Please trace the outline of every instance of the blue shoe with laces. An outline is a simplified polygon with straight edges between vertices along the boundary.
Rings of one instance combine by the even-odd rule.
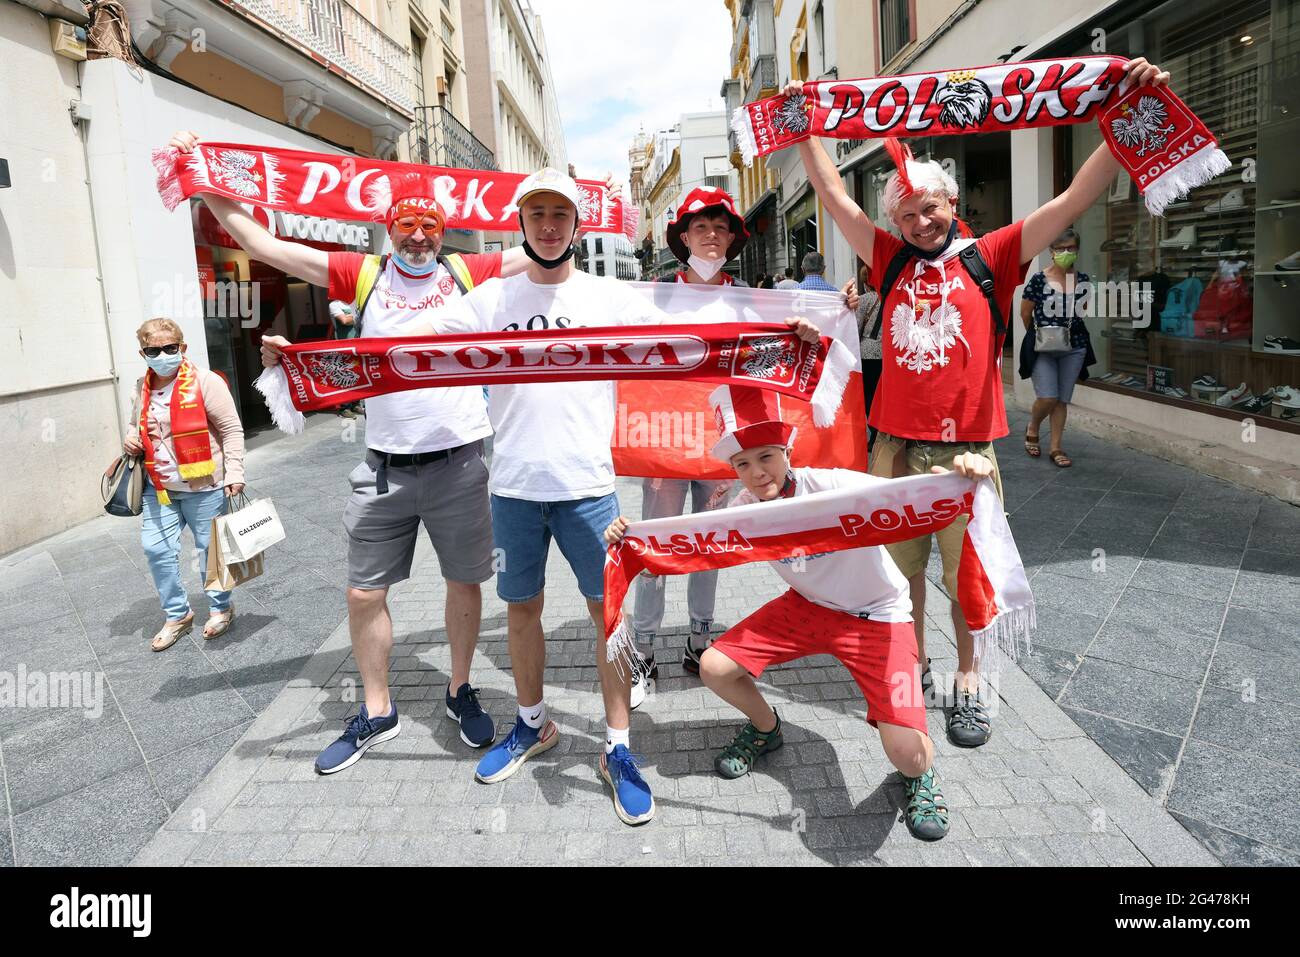
[[[554,747],[559,741],[558,729],[552,720],[547,720],[541,729],[532,729],[518,716],[511,733],[501,742],[489,750],[480,761],[475,772],[475,778],[482,783],[496,783],[509,777],[527,760]]]
[[[496,738],[494,722],[478,702],[478,691],[467,682],[461,685],[454,698],[449,685],[446,696],[446,717],[459,722],[461,739],[470,747],[477,748],[490,744]]]
[[[616,815],[625,823],[634,826],[646,823],[653,818],[655,808],[650,788],[640,773],[636,759],[623,744],[618,744],[610,753],[601,755],[599,768],[601,776],[611,787]]]
[[[315,763],[315,770],[320,774],[332,774],[353,765],[372,746],[395,738],[401,732],[395,701],[388,716],[372,719],[363,703],[359,713],[348,718],[344,734],[322,751]]]

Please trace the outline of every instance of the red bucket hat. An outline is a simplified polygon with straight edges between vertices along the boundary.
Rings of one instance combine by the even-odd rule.
[[[685,197],[679,207],[675,218],[668,223],[666,240],[669,247],[680,262],[688,262],[689,252],[681,235],[693,216],[702,212],[720,210],[728,215],[734,238],[726,253],[727,261],[736,258],[750,237],[742,217],[737,213],[733,199],[725,190],[714,188],[696,188]]]

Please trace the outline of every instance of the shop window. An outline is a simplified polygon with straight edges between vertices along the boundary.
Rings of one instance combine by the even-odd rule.
[[[1087,326],[1100,363],[1091,369],[1091,384],[1270,424],[1300,417],[1300,243],[1300,112],[1292,106],[1300,56],[1300,0],[1238,0],[1225,3],[1169,3],[1139,21],[1134,33],[1151,39],[1145,54],[1172,72],[1174,89],[1218,137],[1232,164],[1230,170],[1167,209],[1162,219],[1150,216],[1128,175],[1121,175],[1075,226],[1082,238],[1078,267],[1093,283]],[[1074,174],[1101,141],[1098,129],[1085,123],[1062,131],[1068,168]],[[1111,34],[1122,35],[1122,23]]]

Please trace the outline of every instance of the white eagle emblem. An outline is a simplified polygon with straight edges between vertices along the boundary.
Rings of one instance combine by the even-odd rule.
[[[264,177],[255,170],[259,157],[254,153],[241,150],[221,150],[208,164],[211,175],[218,185],[223,185],[239,195],[250,197],[261,195]]]
[[[578,186],[579,198],[579,218],[581,223],[602,223],[604,218],[603,213],[603,205],[599,191],[583,186]]]
[[[960,129],[979,127],[988,117],[992,95],[990,88],[983,81],[967,73],[960,76],[957,82],[952,81],[956,74],[950,74],[950,81],[938,89],[935,98],[940,105],[938,119],[940,124],[946,127]]]
[[[324,353],[313,353],[305,358],[311,375],[324,381],[336,389],[348,389],[357,385],[361,378],[358,371],[358,358],[351,354],[340,352],[328,352]]]
[[[807,98],[804,94],[800,93],[785,98],[781,105],[777,108],[772,117],[774,126],[779,133],[801,134],[808,130],[810,122],[807,110]]]
[[[770,380],[787,375],[796,358],[795,353],[787,339],[777,336],[755,338],[748,344],[750,352],[741,363],[741,369],[747,375],[753,378]]]
[[[961,332],[962,320],[959,310],[951,303],[944,303],[933,311],[930,299],[920,299],[915,308],[905,303],[897,304],[891,316],[891,336],[897,364],[919,374],[947,365],[950,360],[948,353],[959,340],[970,354],[970,347]]]
[[[1164,103],[1157,96],[1145,95],[1139,98],[1135,107],[1127,105],[1121,108],[1122,115],[1111,120],[1111,131],[1117,142],[1128,148],[1136,148],[1136,156],[1143,157],[1148,151],[1163,149],[1169,136],[1175,132],[1175,123],[1168,123],[1168,112]]]

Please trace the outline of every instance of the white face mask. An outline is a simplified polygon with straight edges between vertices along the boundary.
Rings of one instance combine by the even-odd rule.
[[[711,281],[716,274],[722,269],[725,263],[725,259],[709,260],[693,254],[688,257],[688,265],[702,278],[706,281]]]

